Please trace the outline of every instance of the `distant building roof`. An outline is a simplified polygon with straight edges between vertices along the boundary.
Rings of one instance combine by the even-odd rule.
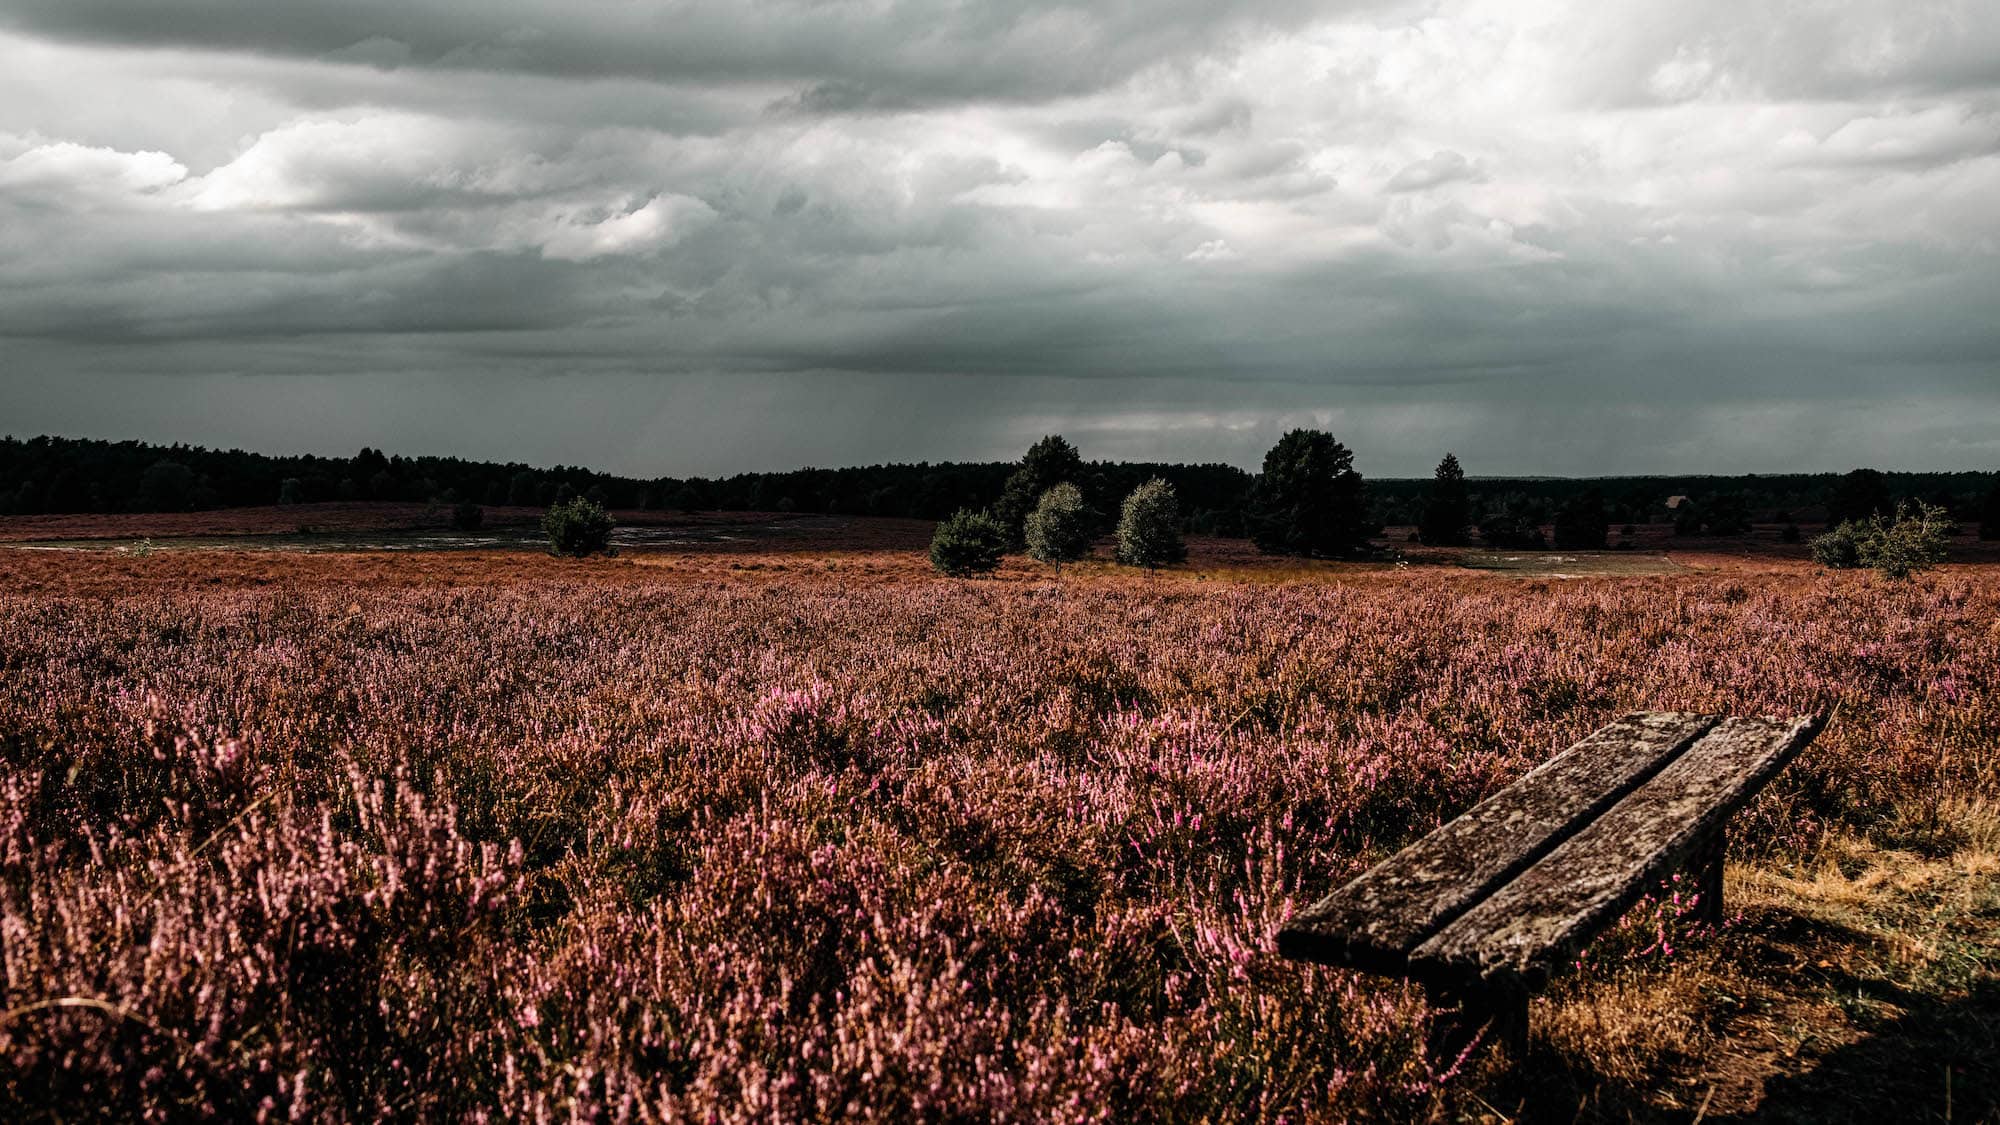
[[[1671,510],[1677,510],[1682,504],[1687,502],[1689,498],[1685,495],[1674,495],[1667,498],[1665,502],[1665,507]]]

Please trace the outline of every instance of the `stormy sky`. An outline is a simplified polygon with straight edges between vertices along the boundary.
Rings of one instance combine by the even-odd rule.
[[[360,447],[581,464],[645,476],[899,460],[1011,458],[1040,433],[1063,432],[1092,457],[1255,462],[1286,427],[1329,427],[1371,475],[1423,475],[1448,447],[1477,475],[2000,467],[2000,5],[1988,0],[1441,0],[1435,3],[965,0],[0,0],[0,429],[340,453]]]

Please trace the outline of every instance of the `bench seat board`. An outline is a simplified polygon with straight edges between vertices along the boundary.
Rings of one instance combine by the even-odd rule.
[[[1590,938],[1638,899],[1651,884],[1685,863],[1699,849],[1716,841],[1727,819],[1818,734],[1824,716],[1795,719],[1731,718],[1722,721],[1680,756],[1589,825],[1424,942],[1416,951],[1410,971],[1464,979],[1513,979],[1538,989],[1553,969],[1570,960]]]
[[[1409,955],[1449,923],[1506,884],[1668,765],[1718,722],[1716,717],[1674,712],[1637,712],[1612,722],[1445,825],[1375,867],[1292,919],[1277,937],[1283,956],[1400,975],[1414,970]]]

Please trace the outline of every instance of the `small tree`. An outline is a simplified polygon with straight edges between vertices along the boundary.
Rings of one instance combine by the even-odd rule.
[[[277,503],[281,506],[290,506],[299,504],[303,502],[303,482],[297,477],[288,477],[281,480]]]
[[[1419,540],[1428,545],[1461,546],[1469,542],[1468,529],[1472,522],[1471,507],[1465,483],[1465,475],[1455,454],[1448,452],[1435,469],[1433,482],[1421,515],[1418,531]]]
[[[1089,551],[1095,517],[1085,503],[1081,492],[1075,485],[1063,482],[1044,492],[1035,508],[1025,520],[1025,537],[1028,554],[1036,560],[1054,565],[1059,577],[1061,565],[1084,557]]]
[[[1369,533],[1363,480],[1353,468],[1353,453],[1324,431],[1297,429],[1287,433],[1267,453],[1246,504],[1246,519],[1254,545],[1266,553],[1324,557],[1348,554],[1364,546]]]
[[[937,525],[929,550],[930,561],[937,572],[956,577],[991,572],[998,567],[1008,545],[1008,537],[1002,525],[987,513],[961,509]]]
[[[1983,540],[2000,540],[2000,479],[1998,479],[1984,496],[1979,512],[1979,537]]]
[[[609,539],[614,523],[603,507],[587,498],[575,497],[552,506],[544,516],[541,526],[548,539],[552,555],[582,558],[595,553],[611,554]]]
[[[1171,485],[1159,478],[1154,478],[1137,487],[1123,504],[1117,530],[1117,559],[1124,564],[1152,569],[1185,560],[1187,552],[1179,527],[1180,518],[1176,495]]]
[[[483,508],[478,504],[469,500],[456,504],[452,512],[452,521],[455,528],[464,532],[475,532],[481,529],[483,522]]]

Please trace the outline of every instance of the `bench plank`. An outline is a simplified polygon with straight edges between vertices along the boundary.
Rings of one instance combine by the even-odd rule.
[[[1279,952],[1288,957],[1396,974],[1413,971],[1408,958],[1424,941],[1535,863],[1666,766],[1718,722],[1713,716],[1668,712],[1637,712],[1614,721],[1295,917],[1278,935]]]
[[[1796,719],[1732,718],[1723,721],[1685,752],[1592,823],[1417,948],[1412,970],[1491,980],[1512,978],[1538,989],[1552,969],[1571,960],[1588,939],[1639,898],[1647,887],[1717,840],[1728,818],[1819,733],[1824,715]]]

